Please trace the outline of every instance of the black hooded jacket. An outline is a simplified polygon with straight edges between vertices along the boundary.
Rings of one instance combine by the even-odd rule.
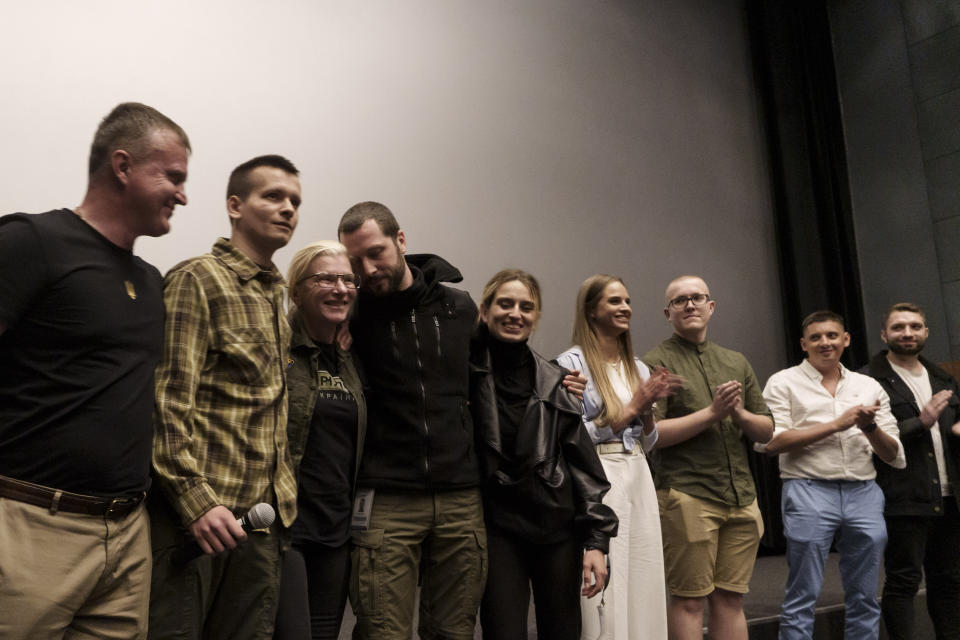
[[[407,491],[426,491],[463,489],[479,486],[472,420],[467,406],[469,395],[469,347],[478,312],[469,294],[440,283],[462,281],[461,273],[442,258],[428,254],[405,256],[414,278],[411,288],[381,296],[362,292],[350,327],[354,340],[353,350],[362,361],[367,379],[368,424],[364,454],[359,473],[358,486]]]

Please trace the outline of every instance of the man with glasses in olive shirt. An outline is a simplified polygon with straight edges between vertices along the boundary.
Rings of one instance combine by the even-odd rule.
[[[682,391],[658,403],[655,414],[659,433],[656,484],[660,508],[667,584],[670,594],[668,621],[671,639],[701,639],[704,607],[709,599],[709,627],[712,638],[746,640],[747,632],[741,597],[747,591],[763,527],[742,436],[756,442],[767,442],[773,434],[773,422],[752,369],[742,354],[721,347],[706,339],[708,323],[716,307],[706,283],[698,276],[680,276],[667,285],[665,315],[674,328],[674,335],[647,353],[643,360],[649,367],[663,367],[686,378]]]

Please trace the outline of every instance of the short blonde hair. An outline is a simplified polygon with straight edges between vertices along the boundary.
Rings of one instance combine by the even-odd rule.
[[[292,290],[301,279],[309,275],[309,267],[315,258],[322,256],[348,256],[345,245],[335,241],[323,240],[309,244],[298,251],[291,260],[287,274],[287,279],[289,314],[292,317],[296,310],[296,306],[290,294]]]
[[[665,304],[669,305],[670,300],[669,293],[671,287],[680,282],[686,280],[699,280],[704,286],[705,292],[709,297],[710,293],[709,287],[704,279],[698,275],[688,274],[690,275],[682,275],[674,278],[668,283],[665,289]]]

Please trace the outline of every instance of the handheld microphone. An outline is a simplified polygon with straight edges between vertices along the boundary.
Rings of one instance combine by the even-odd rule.
[[[272,525],[276,517],[275,511],[271,505],[267,503],[258,503],[251,508],[246,514],[237,520],[238,524],[247,532],[268,528]]]
[[[247,513],[236,521],[246,533],[267,528],[272,525],[276,517],[275,511],[271,505],[266,503],[257,503]],[[173,565],[182,565],[205,554],[196,540],[191,540],[176,550],[170,558]]]

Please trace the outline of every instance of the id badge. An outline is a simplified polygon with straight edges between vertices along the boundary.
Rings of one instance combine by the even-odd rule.
[[[368,530],[371,517],[374,498],[375,489],[369,488],[367,489],[359,489],[356,494],[353,507],[350,526],[352,530],[364,531]]]

